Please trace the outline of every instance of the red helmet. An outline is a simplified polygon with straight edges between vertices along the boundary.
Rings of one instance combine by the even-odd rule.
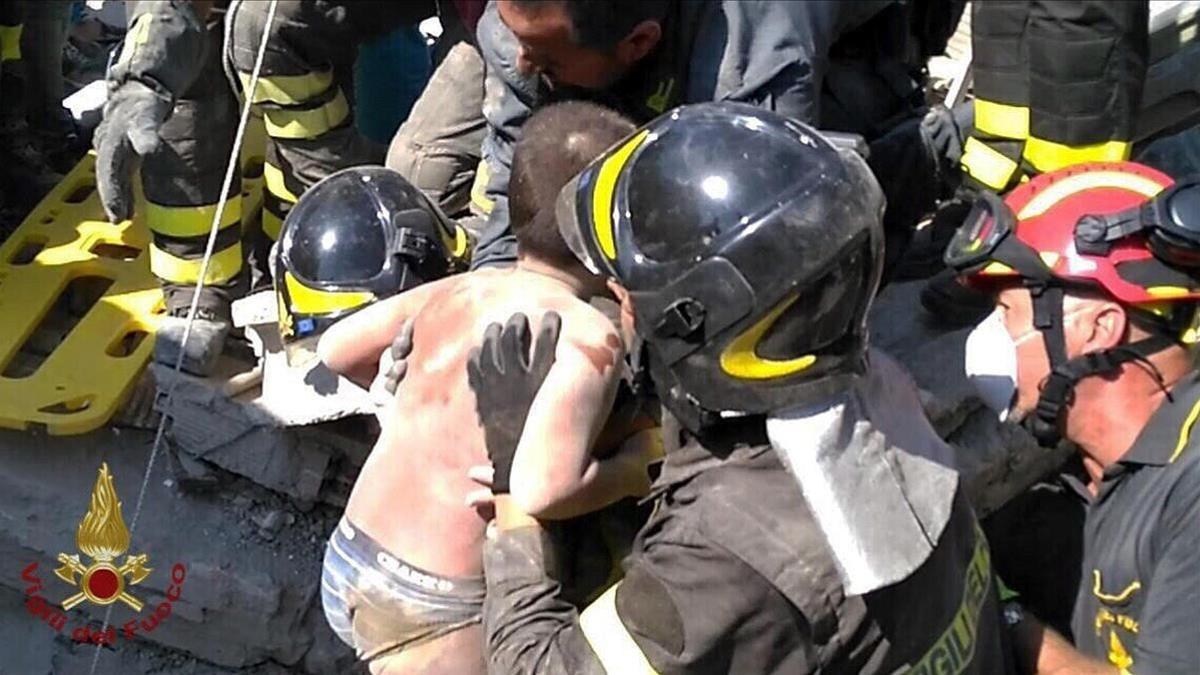
[[[1130,361],[1141,360],[1176,343],[1195,344],[1200,334],[1196,321],[1200,287],[1200,178],[1183,179],[1177,184],[1161,172],[1133,162],[1081,164],[1039,176],[1013,190],[1003,201],[993,194],[983,192],[964,224],[956,233],[946,251],[945,262],[975,284],[1017,279],[1031,291],[1035,326],[1042,332],[1052,371],[1042,385],[1031,430],[1044,445],[1058,442],[1063,414],[1075,384],[1084,377],[1109,372]],[[1144,317],[1157,327],[1150,336],[1109,350],[1067,358],[1063,321],[1063,293],[1073,288],[1098,289],[1132,309],[1135,317]]]
[[[1185,273],[1161,263],[1152,250],[1145,233],[1136,233],[1111,242],[1104,251],[1081,252],[1076,242],[1080,223],[1096,217],[1114,217],[1137,209],[1174,184],[1171,178],[1152,168],[1132,162],[1082,164],[1040,175],[1016,188],[1003,200],[1004,210],[999,213],[983,199],[947,250],[947,262],[977,281],[1028,276],[1014,268],[1000,245],[1010,229],[1016,240],[1035,252],[1048,272],[1057,280],[1102,288],[1116,300],[1133,305],[1169,300],[1200,299],[1200,286]]]
[[[1180,192],[1172,179],[1157,170],[1132,162],[1081,164],[1036,177],[1014,189],[1002,202],[990,193],[983,196],[947,248],[946,262],[975,283],[1021,278],[1101,289],[1118,301],[1163,316],[1174,302],[1200,300],[1200,280],[1193,276],[1197,269],[1191,259],[1200,254],[1200,242],[1194,242],[1189,250],[1186,230],[1179,236],[1180,225],[1163,221],[1179,219],[1169,198],[1185,194],[1190,200],[1192,192]]]

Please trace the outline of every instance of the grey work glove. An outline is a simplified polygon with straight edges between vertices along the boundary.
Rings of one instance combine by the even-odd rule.
[[[503,327],[495,323],[487,328],[482,345],[471,352],[467,364],[468,382],[475,394],[478,417],[484,432],[487,451],[494,468],[493,493],[502,494],[510,492],[510,479],[513,461],[529,411],[536,395],[555,360],[555,351],[561,328],[561,318],[556,312],[549,312],[543,318],[539,334],[530,357],[530,330],[528,318],[520,313],[513,315]]]
[[[103,120],[96,133],[97,160],[96,165],[97,188],[107,216],[114,223],[129,219],[133,213],[133,198],[132,180],[137,158],[146,156],[156,151],[162,143],[158,130],[172,111],[172,101],[138,80],[128,80],[111,92],[105,107]]]
[[[376,415],[382,425],[385,421],[389,411],[393,409],[393,403],[399,384],[404,378],[407,372],[407,359],[412,349],[415,319],[409,318],[404,324],[391,345],[381,354],[378,373],[370,385],[369,396],[376,410]]]
[[[962,156],[965,137],[961,125],[954,112],[942,105],[935,105],[927,112],[920,122],[920,133],[929,153],[942,167],[956,167]]]

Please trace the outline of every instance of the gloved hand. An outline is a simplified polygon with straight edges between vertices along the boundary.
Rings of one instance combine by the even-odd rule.
[[[96,133],[97,160],[96,165],[97,188],[106,213],[110,221],[116,223],[130,218],[133,213],[132,177],[136,157],[150,155],[162,145],[158,130],[172,111],[172,101],[140,81],[130,79],[111,92],[105,108],[102,122]]]
[[[476,396],[476,409],[484,431],[486,447],[494,468],[492,491],[497,494],[509,493],[513,460],[532,403],[555,359],[555,350],[561,329],[561,318],[556,312],[549,312],[543,318],[539,335],[529,358],[530,332],[528,318],[520,313],[513,315],[502,329],[498,323],[487,327],[482,345],[471,352],[467,364],[468,381]]]
[[[955,167],[962,156],[965,137],[959,120],[950,109],[942,105],[935,105],[925,114],[920,123],[920,132],[930,154],[943,168]]]
[[[407,371],[407,358],[411,352],[415,319],[409,318],[404,324],[391,345],[381,354],[378,373],[371,384],[368,393],[376,411],[376,415],[382,425],[385,421],[392,408],[398,386],[405,376]]]

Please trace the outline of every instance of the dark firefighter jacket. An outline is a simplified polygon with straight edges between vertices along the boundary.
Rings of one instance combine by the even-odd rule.
[[[477,181],[473,200],[482,210],[490,210],[488,226],[482,234],[473,259],[475,266],[515,260],[515,243],[508,223],[507,190],[512,154],[521,126],[535,108],[556,98],[587,97],[622,112],[641,124],[680,104],[727,100],[751,103],[809,122],[816,122],[821,82],[827,71],[829,50],[838,37],[867,21],[893,1],[875,0],[860,2],[775,2],[759,0],[706,0],[702,2],[676,1],[664,22],[662,43],[625,78],[603,93],[551,91],[536,77],[523,76],[516,70],[517,40],[499,18],[495,3],[490,3],[477,28],[477,39],[487,67],[484,112],[488,127],[482,150],[487,175]]]
[[[1125,160],[1129,158],[1146,69],[1148,48],[1148,3],[1144,0],[1005,0],[972,3],[972,41],[975,103],[974,129],[964,148],[961,166],[975,183],[996,191],[1009,190],[1027,174],[1045,172],[1084,162]]]
[[[760,422],[731,425],[733,429],[670,450],[652,495],[654,510],[625,562],[625,577],[580,613],[560,595],[554,576],[555,544],[543,530],[530,528],[498,532],[484,547],[489,589],[484,618],[491,669],[501,673],[891,673],[1004,673],[1008,670],[988,546],[962,493],[957,494],[950,520],[931,557],[907,580],[861,597],[844,595],[834,562],[799,489],[765,439]]]

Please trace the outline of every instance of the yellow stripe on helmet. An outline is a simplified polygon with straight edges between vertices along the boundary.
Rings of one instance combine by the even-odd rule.
[[[649,131],[644,129],[607,157],[600,166],[592,194],[592,218],[599,248],[609,260],[616,260],[615,235],[613,220],[614,196],[616,184],[622,169],[633,153],[647,138]]]
[[[376,297],[370,292],[350,292],[324,291],[311,288],[298,281],[290,272],[284,272],[285,285],[290,299],[290,309],[298,314],[315,315],[328,314],[361,307],[373,301]]]
[[[761,357],[757,354],[756,349],[762,338],[778,318],[799,298],[798,293],[783,301],[752,326],[734,339],[720,354],[720,363],[723,371],[733,377],[750,380],[760,380],[777,378],[795,374],[808,368],[818,359],[815,355],[809,354],[787,360],[774,360]]]
[[[1175,286],[1152,286],[1144,289],[1151,297],[1168,299],[1181,297],[1189,295],[1192,292],[1187,288]]]
[[[470,251],[470,236],[466,229],[460,225],[456,224],[453,239],[449,248],[451,257],[456,260],[466,259],[469,255]]]

